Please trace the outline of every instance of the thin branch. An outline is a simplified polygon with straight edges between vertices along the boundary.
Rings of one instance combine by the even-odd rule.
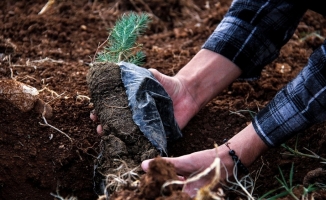
[[[42,113],[42,117],[44,121],[44,125],[43,123],[39,122],[40,125],[45,126],[50,126],[48,127],[52,128],[57,131],[64,135],[73,143],[73,139],[65,133],[57,128],[49,124],[43,114]]]

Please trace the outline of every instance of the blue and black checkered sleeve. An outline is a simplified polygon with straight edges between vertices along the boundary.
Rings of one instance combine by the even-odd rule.
[[[313,125],[314,124],[326,121],[326,40],[321,47],[315,50],[313,54],[311,55],[307,64],[295,79],[290,82],[280,91],[277,94],[268,105],[257,114],[253,120],[253,125],[256,131],[261,138],[268,146],[272,147],[280,145],[295,134]]]
[[[280,48],[290,39],[307,8],[296,1],[286,0],[234,0],[229,10],[215,30],[201,48],[210,50],[220,54],[226,57],[238,66],[242,71],[242,78],[247,79],[253,79],[259,77],[261,72],[262,68],[274,60],[279,54]]]

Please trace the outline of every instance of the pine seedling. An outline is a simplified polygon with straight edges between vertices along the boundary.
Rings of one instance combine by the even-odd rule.
[[[98,54],[96,60],[98,62],[109,62],[118,63],[122,61],[128,62],[133,64],[140,65],[144,62],[145,54],[141,51],[142,45],[137,43],[137,37],[144,33],[150,20],[149,16],[145,13],[137,14],[133,12],[128,14],[125,14],[118,20],[113,28],[109,32],[109,36],[107,40],[107,44],[103,51]]]

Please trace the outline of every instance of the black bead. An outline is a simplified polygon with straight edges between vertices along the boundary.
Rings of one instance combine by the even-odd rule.
[[[229,153],[229,155],[233,156],[237,153],[233,150],[230,150]]]
[[[241,163],[241,166],[238,167],[240,167],[242,172],[245,174],[249,174],[249,172],[247,168]]]
[[[232,158],[235,162],[238,162],[238,156],[237,155],[233,155]]]
[[[227,147],[231,150],[229,150],[229,154],[232,158],[234,162],[238,169],[238,170],[247,175],[248,173],[249,175],[249,170],[244,166],[238,156],[237,156],[235,151],[229,148],[229,147],[226,143]]]

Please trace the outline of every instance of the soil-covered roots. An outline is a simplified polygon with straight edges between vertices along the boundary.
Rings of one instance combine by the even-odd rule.
[[[220,158],[216,157],[212,164],[201,172],[185,180],[180,180],[173,165],[162,158],[158,157],[149,162],[149,168],[146,174],[142,175],[137,183],[133,182],[125,185],[122,189],[116,192],[111,195],[110,200],[120,200],[124,199],[143,200],[164,200],[176,199],[185,200],[224,200],[224,194],[223,189],[219,188],[220,180]],[[184,192],[185,187],[189,184],[193,183],[206,176],[210,176],[213,178],[209,183],[198,189],[196,196],[192,198],[188,194]],[[128,172],[132,173],[132,169]],[[101,196],[98,200],[102,200]]]
[[[145,159],[153,158],[159,154],[155,147],[152,145],[139,129],[132,119],[132,113],[128,105],[128,101],[125,89],[121,77],[120,68],[118,65],[111,63],[93,63],[93,66],[89,70],[87,77],[87,81],[90,92],[91,101],[94,105],[95,112],[99,119],[99,120],[103,127],[104,134],[101,139],[101,153],[96,164],[96,173],[102,174],[104,176],[109,174],[119,176],[119,170],[115,170],[121,166],[121,161],[127,165],[129,169],[135,169]],[[134,173],[141,173],[140,169],[134,171]],[[102,180],[94,180],[98,182]],[[107,191],[110,193],[113,191]]]
[[[156,200],[160,200],[164,199],[167,200],[171,199],[189,200],[191,199],[188,194],[182,192],[180,187],[176,185],[171,185],[167,186],[162,189],[163,184],[168,180],[177,180],[178,178],[174,166],[170,163],[166,162],[163,158],[158,157],[153,160],[149,165],[149,169],[147,173],[141,176],[139,180],[138,184],[132,185],[128,185],[123,189],[112,194],[109,200],[120,200],[129,199],[138,200],[142,199],[143,200],[147,199]]]

